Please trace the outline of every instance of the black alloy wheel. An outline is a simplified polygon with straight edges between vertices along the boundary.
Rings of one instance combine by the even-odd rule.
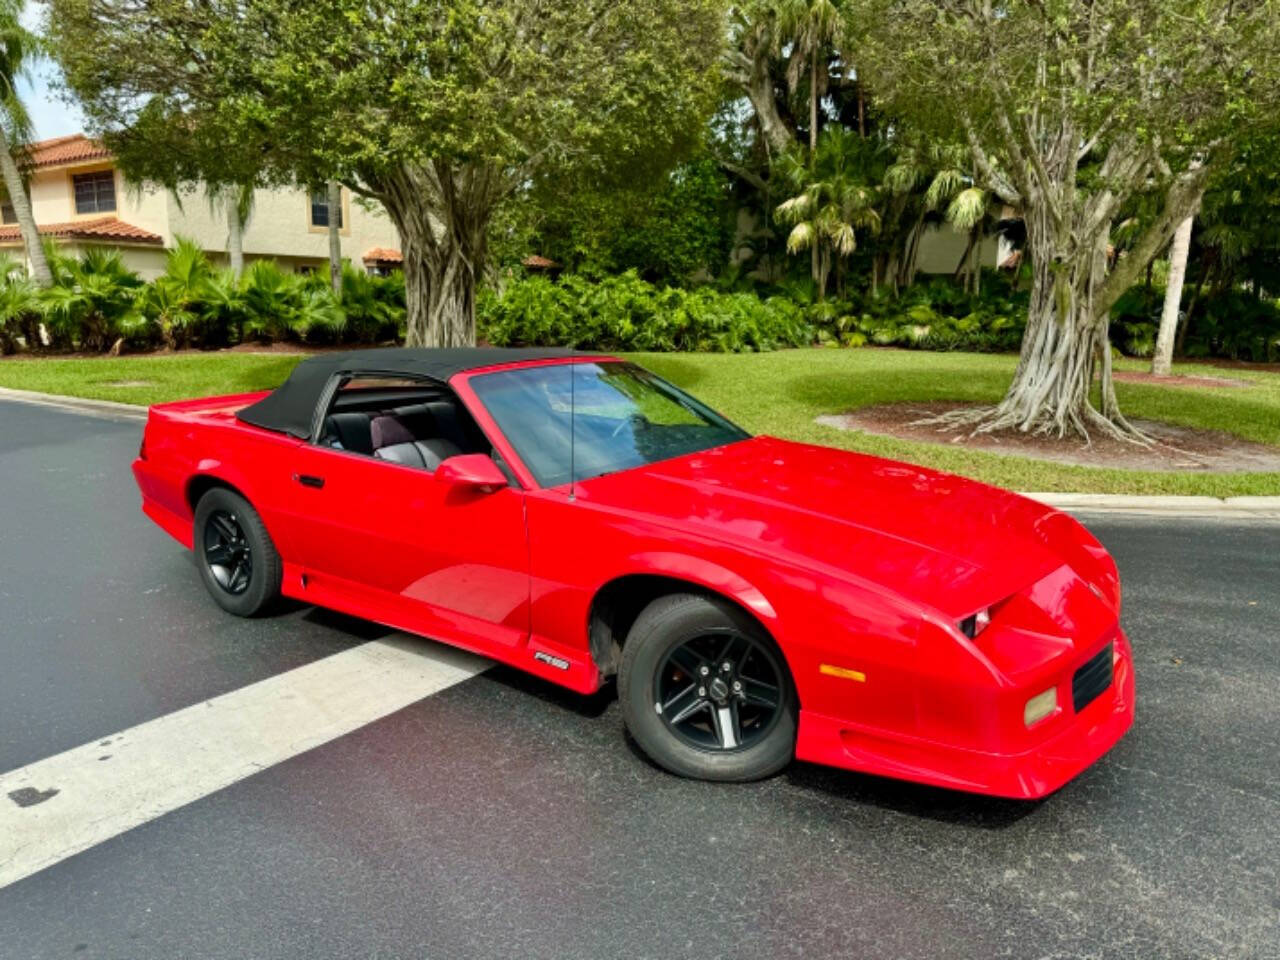
[[[760,642],[733,629],[696,637],[676,644],[660,663],[654,680],[655,698],[654,709],[674,735],[697,749],[716,751],[745,750],[767,737],[779,720],[782,705],[783,673],[772,651]]]
[[[243,594],[248,588],[252,578],[253,560],[251,548],[235,514],[224,510],[213,510],[205,523],[203,540],[205,560],[211,574],[219,587],[233,596]]]
[[[282,581],[282,561],[259,514],[243,496],[226,487],[214,487],[202,496],[196,506],[193,522],[193,544],[200,574],[213,600],[226,611],[242,617],[255,616],[268,610],[280,593]]]
[[[651,760],[671,772],[691,778],[731,782],[755,780],[774,775],[790,763],[794,755],[799,704],[786,660],[768,632],[744,610],[719,596],[689,593],[658,597],[639,614],[626,637],[618,674],[618,689],[625,725],[636,743]]]

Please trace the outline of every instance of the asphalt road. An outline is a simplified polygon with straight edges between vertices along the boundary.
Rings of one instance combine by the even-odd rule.
[[[429,957],[433,958],[790,957],[1280,957],[1280,526],[1109,519],[1089,522],[1120,563],[1139,680],[1136,728],[1100,763],[1043,803],[998,801],[803,765],[763,784],[717,787],[661,774],[628,746],[610,696],[583,699],[504,669],[491,670],[0,889],[0,958]],[[0,771],[9,770],[382,636],[382,628],[305,607],[257,622],[228,618],[209,601],[186,554],[140,514],[128,465],[139,440],[139,424],[0,402]]]

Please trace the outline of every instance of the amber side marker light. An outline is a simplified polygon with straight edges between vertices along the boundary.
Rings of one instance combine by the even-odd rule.
[[[823,664],[819,665],[819,672],[823,674],[859,682],[866,682],[866,676],[863,672],[830,664]]]
[[[1052,714],[1057,708],[1057,688],[1053,687],[1029,699],[1024,708],[1024,725],[1030,727]]]

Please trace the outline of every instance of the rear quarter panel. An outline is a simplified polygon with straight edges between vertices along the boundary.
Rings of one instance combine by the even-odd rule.
[[[227,484],[241,492],[259,512],[278,550],[286,557],[290,554],[290,531],[286,506],[291,495],[292,454],[300,440],[242,423],[235,416],[236,412],[265,395],[256,393],[183,401],[151,407],[144,433],[145,456],[134,462],[134,471],[142,495],[144,511],[181,542],[190,548],[193,507],[190,494],[194,484],[205,478]]]

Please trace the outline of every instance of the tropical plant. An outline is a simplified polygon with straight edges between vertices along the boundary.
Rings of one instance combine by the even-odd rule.
[[[779,165],[784,180],[794,192],[793,196],[778,206],[776,213],[781,222],[793,225],[787,240],[788,252],[795,253],[806,249],[814,251],[814,279],[818,301],[824,298],[828,277],[834,263],[848,257],[857,247],[858,230],[876,231],[880,224],[880,214],[876,207],[878,196],[875,186],[866,182],[861,158],[872,148],[868,141],[843,128],[832,127],[823,132],[810,164],[791,153],[783,158]]]
[[[245,315],[244,336],[268,341],[287,339],[292,334],[304,340],[313,334],[329,337],[342,331],[345,324],[345,316],[340,305],[325,281],[317,276],[306,276],[285,272],[275,261],[261,260],[254,262],[245,272],[242,289]]]
[[[15,259],[5,254],[0,254],[0,353],[9,354],[16,351],[19,341],[23,341],[29,350],[40,344],[39,327],[41,315],[41,304],[38,289],[27,275],[24,267]]]
[[[77,257],[55,256],[50,264],[55,284],[40,291],[42,309],[55,342],[65,346],[74,345],[86,351],[104,351],[110,349],[121,337],[136,334],[145,327],[146,321],[136,305],[144,282],[137,274],[127,268],[118,252],[91,246]]]
[[[39,39],[24,27],[21,21],[24,5],[23,0],[0,0],[0,173],[10,204],[13,208],[31,267],[31,276],[36,285],[46,287],[52,283],[52,276],[33,215],[25,181],[14,157],[14,150],[30,141],[32,130],[31,119],[18,92],[18,81],[25,76],[29,60],[39,49]]]
[[[201,309],[208,292],[207,287],[213,271],[202,248],[191,238],[178,237],[175,246],[167,252],[165,271],[146,287],[138,299],[138,306],[144,316],[156,324],[163,342],[170,350],[185,347],[193,329],[201,320]]]
[[[246,327],[252,318],[245,292],[245,285],[241,277],[232,268],[212,273],[203,286],[203,300],[201,311],[205,321],[206,338],[203,345],[208,346],[244,342]]]
[[[355,268],[348,263],[343,266],[342,281],[341,306],[346,319],[345,333],[348,339],[361,343],[372,343],[395,338],[404,317],[404,275],[398,271],[387,277],[376,276]]]
[[[819,104],[826,82],[826,65],[828,49],[840,29],[840,18],[837,6],[832,0],[777,0],[778,27],[775,42],[779,46],[788,45],[792,48],[788,66],[788,84],[793,93],[800,85],[800,78],[807,73],[809,151],[812,155],[818,148],[819,126]]]

